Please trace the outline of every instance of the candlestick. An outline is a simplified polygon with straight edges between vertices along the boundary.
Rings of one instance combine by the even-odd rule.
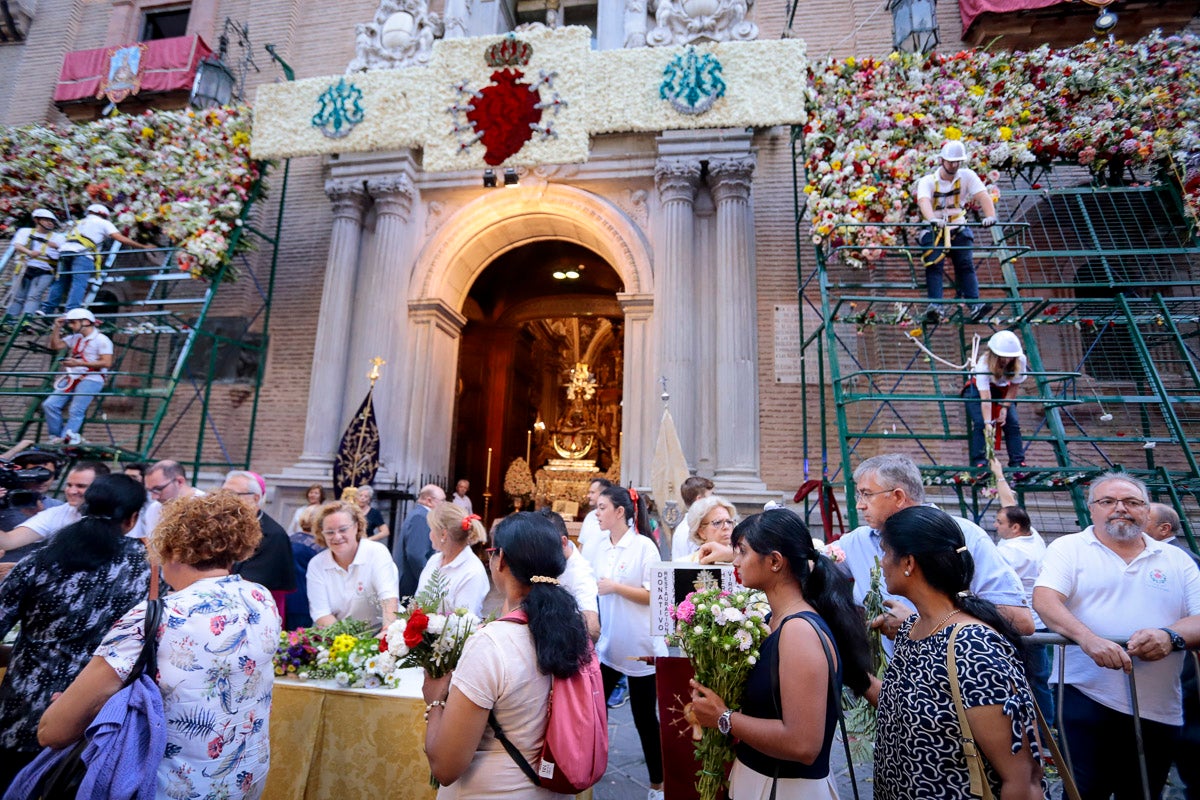
[[[532,431],[527,429],[526,463],[528,465],[530,461],[531,451],[531,439]]]

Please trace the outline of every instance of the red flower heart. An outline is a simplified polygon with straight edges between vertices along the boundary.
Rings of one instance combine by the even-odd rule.
[[[491,83],[480,91],[480,96],[473,101],[474,108],[466,112],[466,117],[480,137],[480,141],[485,147],[484,162],[493,166],[499,165],[516,153],[531,139],[534,131],[531,126],[540,123],[543,109],[535,108],[541,98],[536,88],[521,80],[523,73],[512,69],[500,69],[491,74]]]

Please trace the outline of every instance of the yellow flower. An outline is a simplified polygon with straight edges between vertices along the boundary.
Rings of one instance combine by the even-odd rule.
[[[1022,121],[1026,121],[1030,119],[1032,113],[1027,109],[1023,109],[1019,116]]]
[[[854,67],[856,62],[854,56],[850,56],[845,59],[845,64],[850,67]]]
[[[1013,132],[1011,128],[1007,126],[1001,126],[999,130],[999,134],[1002,141],[1010,141],[1012,138]]]
[[[904,114],[900,112],[896,112],[893,116],[896,122],[904,121]]]
[[[842,162],[840,160],[836,160],[830,163],[831,169],[836,172],[840,170],[842,166]]]
[[[141,136],[144,138],[150,139],[154,138],[155,134],[154,130],[148,126],[142,128],[141,132]]]
[[[234,147],[244,146],[250,142],[250,137],[245,131],[236,131],[231,138],[231,142]]]
[[[974,85],[969,88],[970,94],[976,97],[982,96],[985,92],[984,88],[979,85]]]
[[[944,131],[944,135],[947,140],[962,140],[962,131],[958,128],[954,126],[947,126]]]

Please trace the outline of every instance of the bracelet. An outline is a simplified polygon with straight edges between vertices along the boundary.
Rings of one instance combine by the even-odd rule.
[[[445,708],[446,704],[446,700],[436,700],[427,704],[424,715],[424,720],[428,722],[430,713],[434,707],[440,707]]]

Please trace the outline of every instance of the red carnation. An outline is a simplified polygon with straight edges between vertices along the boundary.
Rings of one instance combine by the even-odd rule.
[[[379,643],[378,647],[380,653],[388,652],[389,646],[386,637],[379,639]]]
[[[428,616],[420,609],[415,609],[411,615],[407,623],[403,636],[404,641],[407,647],[414,648],[422,642],[423,636],[428,626],[429,620]]]

